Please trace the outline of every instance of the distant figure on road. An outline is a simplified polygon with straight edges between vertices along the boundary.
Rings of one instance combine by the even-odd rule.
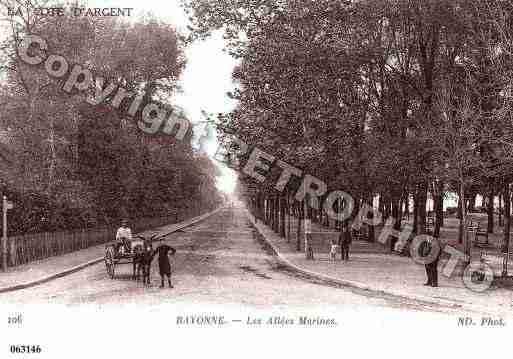
[[[349,224],[346,224],[343,228],[343,229],[340,233],[339,237],[339,241],[341,249],[341,259],[344,260],[349,260],[349,254],[350,246],[352,242],[352,238],[351,229]]]
[[[121,227],[117,230],[116,237],[116,250],[119,251],[121,247],[122,248],[123,248],[125,252],[129,252],[130,250],[130,242],[132,239],[132,232],[130,228],[128,226],[128,220],[124,219],[123,219],[121,223]]]
[[[437,268],[439,259],[440,257],[441,251],[439,250],[437,254],[436,258],[430,263],[425,264],[425,268],[427,277],[427,282],[423,285],[427,286],[438,287],[438,272]],[[428,240],[424,241],[419,249],[421,257],[426,257],[430,254],[434,247],[434,242],[438,240],[436,238],[429,236]],[[442,247],[438,246],[439,249]]]
[[[161,284],[160,288],[164,288],[164,276],[167,276],[169,287],[173,288],[171,281],[171,266],[170,261],[168,255],[175,255],[176,249],[170,246],[165,244],[161,244],[156,250],[158,254],[159,271],[161,278]]]

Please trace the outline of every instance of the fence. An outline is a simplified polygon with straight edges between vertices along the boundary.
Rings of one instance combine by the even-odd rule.
[[[77,231],[49,232],[39,233],[20,236],[14,236],[9,238],[8,254],[8,266],[15,266],[42,259],[71,252],[110,241],[114,238],[115,228],[111,227],[98,228],[84,229]]]
[[[94,228],[89,228],[72,231],[48,232],[9,237],[8,248],[8,266],[16,266],[43,259],[68,253],[104,243],[110,242],[114,239],[116,230],[118,226],[111,225]],[[180,222],[193,217],[198,216],[200,212],[199,208],[190,208],[178,211],[166,217],[146,218],[139,220],[132,224],[132,231],[137,232],[147,229]]]

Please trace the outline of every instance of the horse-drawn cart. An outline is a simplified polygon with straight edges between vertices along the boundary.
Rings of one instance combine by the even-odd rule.
[[[137,256],[144,247],[145,238],[141,236],[134,236],[127,247],[121,244],[117,243],[106,245],[105,254],[104,258],[107,272],[111,279],[114,279],[116,271],[116,266],[122,264],[133,264],[135,272],[135,261]]]

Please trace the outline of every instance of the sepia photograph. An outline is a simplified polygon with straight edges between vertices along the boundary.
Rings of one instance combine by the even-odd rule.
[[[511,356],[513,305],[513,1],[501,0],[0,0],[0,205],[2,209],[0,255],[0,358],[189,357],[320,357],[338,355],[356,357]]]

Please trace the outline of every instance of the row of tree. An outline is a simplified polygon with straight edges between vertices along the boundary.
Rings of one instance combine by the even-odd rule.
[[[52,78],[47,74],[43,66],[35,67],[23,63],[18,55],[18,47],[23,36],[36,33],[48,42],[49,53],[60,54],[70,63],[85,65],[95,74],[133,93],[145,93],[141,107],[150,102],[170,103],[178,87],[178,79],[185,65],[183,42],[174,28],[149,16],[134,23],[125,22],[116,17],[36,16],[34,8],[55,5],[46,1],[28,2],[24,5],[1,2],[6,6],[22,9],[21,13],[10,17],[2,24],[8,35],[2,43],[0,98],[0,141],[4,150],[0,168],[0,191],[15,202],[15,208],[11,213],[10,231],[20,233],[66,229],[115,222],[122,217],[133,218],[166,216],[174,212],[198,206],[203,210],[215,207],[221,199],[215,187],[217,168],[203,153],[194,150],[191,145],[192,128],[182,141],[166,135],[148,136],[137,128],[140,111],[132,118],[126,117],[123,111],[108,105],[112,98],[107,98],[104,104],[95,106],[89,105],[84,101],[95,89],[90,89],[84,93],[69,94],[62,90],[63,80]]]
[[[396,218],[396,229],[401,227],[402,211],[414,211],[414,232],[426,233],[426,203],[429,192],[434,199],[436,215],[435,234],[438,235],[443,222],[443,198],[455,192],[460,199],[461,217],[460,240],[467,220],[468,203],[478,193],[491,200],[500,194],[504,207],[504,250],[507,250],[510,229],[513,129],[512,113],[513,67],[513,3],[500,0],[362,0],[358,1],[314,0],[184,0],[193,21],[192,38],[203,38],[216,29],[223,29],[232,55],[241,60],[233,75],[239,86],[230,94],[240,102],[236,110],[220,117],[222,129],[323,180],[332,189],[344,189],[352,195],[358,208],[364,202],[371,203],[379,195],[379,207],[384,215]],[[271,173],[261,190],[269,200],[277,194],[273,189],[277,174]],[[299,186],[297,181],[290,183],[288,194]]]

